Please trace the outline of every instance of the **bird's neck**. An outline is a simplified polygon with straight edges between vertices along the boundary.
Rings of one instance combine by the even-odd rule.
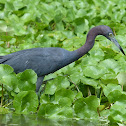
[[[76,51],[78,55],[78,59],[79,58],[86,54],[86,52],[87,54],[89,50],[90,51],[94,45],[95,39],[97,35],[100,35],[100,31],[99,27],[94,27],[96,28],[92,28],[89,32],[87,36],[87,38],[85,44],[80,48],[74,51]]]

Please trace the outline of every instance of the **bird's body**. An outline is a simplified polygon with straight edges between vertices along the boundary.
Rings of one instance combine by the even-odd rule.
[[[22,72],[27,69],[31,69],[35,71],[36,72],[38,76],[42,76],[46,75],[50,73],[52,73],[61,68],[67,65],[71,62],[75,61],[75,59],[76,53],[71,52],[73,51],[68,51],[64,49],[60,48],[52,47],[48,48],[36,48],[28,49],[16,52],[3,56],[0,57],[0,63],[3,64],[7,64],[11,66],[14,70],[15,74],[16,73]],[[64,63],[65,60],[65,65]]]
[[[111,29],[107,26],[103,25],[99,26],[97,26],[91,29],[88,34],[87,36],[86,43],[80,48],[74,51],[68,51],[64,49],[60,48],[53,47],[47,48],[36,48],[28,49],[12,53],[4,56],[0,56],[0,64],[7,64],[11,66],[14,69],[15,73],[19,73],[22,72],[27,69],[31,69],[35,71],[37,73],[38,79],[37,78],[36,92],[38,92],[44,78],[44,76],[54,72],[71,63],[77,60],[89,51],[93,46],[97,35],[102,35],[106,37],[108,39],[114,42],[116,45],[121,51],[124,55],[124,53],[122,49],[114,37],[109,35],[113,35],[113,33]]]

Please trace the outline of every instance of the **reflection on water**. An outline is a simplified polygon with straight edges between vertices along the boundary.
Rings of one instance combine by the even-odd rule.
[[[35,115],[23,115],[7,114],[1,114],[0,117],[0,126],[94,126],[103,125],[105,126],[105,123],[104,125],[102,121],[102,123],[97,121],[96,122],[92,122],[83,120],[75,120],[71,119],[67,120],[68,119],[63,120],[49,119]]]

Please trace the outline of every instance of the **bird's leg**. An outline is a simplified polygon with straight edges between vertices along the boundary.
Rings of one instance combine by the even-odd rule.
[[[37,94],[42,84],[44,77],[45,76],[42,76],[37,78],[36,88],[36,92]]]

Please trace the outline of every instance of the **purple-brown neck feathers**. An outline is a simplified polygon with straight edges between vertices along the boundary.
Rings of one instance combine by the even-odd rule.
[[[102,26],[97,26],[93,28],[88,32],[85,44],[80,48],[76,50],[80,57],[87,53],[87,52],[91,50],[94,45],[95,39],[97,35],[101,35],[102,34],[101,29]]]

